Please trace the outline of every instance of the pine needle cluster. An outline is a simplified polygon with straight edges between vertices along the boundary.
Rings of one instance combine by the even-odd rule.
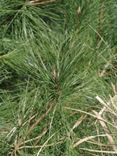
[[[0,0],[0,156],[87,156],[96,155],[109,156],[117,154],[117,68],[117,25],[117,4],[116,0],[106,1],[108,0],[32,0]]]

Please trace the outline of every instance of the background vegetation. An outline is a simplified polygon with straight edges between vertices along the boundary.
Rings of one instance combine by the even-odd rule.
[[[58,0],[0,0],[0,156],[89,156],[93,155],[106,156],[112,156],[117,155],[117,45],[117,4],[116,0]]]

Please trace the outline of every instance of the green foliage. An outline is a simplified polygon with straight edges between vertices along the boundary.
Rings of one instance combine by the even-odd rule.
[[[102,151],[111,151],[103,155],[111,156],[112,150],[114,150],[109,144],[109,140],[105,137],[98,138],[97,140],[89,140],[94,142],[92,143],[87,141],[75,148],[75,143],[81,139],[90,136],[104,135],[104,129],[95,120],[94,114],[90,114],[94,111],[100,111],[101,107],[95,97],[99,96],[107,99],[111,95],[116,94],[117,76],[117,53],[116,40],[117,36],[116,32],[117,10],[117,2],[114,0],[109,1],[105,0],[54,0],[31,1],[17,0],[1,0],[0,3],[0,152],[1,156],[56,156],[84,156],[93,155],[93,152],[100,154],[95,150]],[[113,126],[116,121],[112,111],[110,111],[112,117],[110,120],[108,113],[104,117],[108,124],[111,133],[116,133],[116,129]],[[80,121],[79,126],[77,121]],[[86,149],[92,149],[89,151]]]

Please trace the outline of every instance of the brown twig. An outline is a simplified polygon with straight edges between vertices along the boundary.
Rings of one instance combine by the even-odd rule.
[[[116,146],[113,138],[110,133],[106,124],[103,120],[102,122],[103,118],[102,117],[98,112],[94,111],[93,110],[94,114],[98,117],[96,118],[100,120],[99,121],[102,127],[105,132],[107,137],[110,144],[113,145],[112,147],[115,152],[117,152],[117,146]]]
[[[42,5],[54,2],[57,0],[32,0],[28,2],[28,5]]]
[[[87,116],[83,114],[75,123],[71,129],[70,132],[71,132],[76,128],[83,122],[86,117]]]
[[[48,115],[51,110],[53,106],[53,104],[51,103],[49,103],[49,107],[45,113],[40,117],[39,116],[39,120],[38,118],[35,123],[31,126],[27,133],[27,135],[31,135],[30,134],[37,125]]]

